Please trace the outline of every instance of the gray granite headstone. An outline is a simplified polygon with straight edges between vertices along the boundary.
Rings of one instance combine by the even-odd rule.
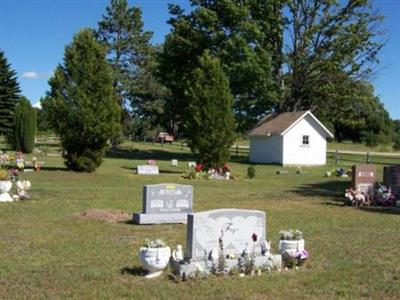
[[[137,174],[140,175],[159,175],[159,170],[158,166],[150,165],[138,165],[137,168]]]
[[[140,224],[150,224],[173,223],[187,223],[187,214],[192,212],[193,206],[193,187],[188,185],[183,185],[172,183],[163,183],[165,184],[145,185],[143,188],[143,212],[134,214],[133,217],[134,222]]]
[[[234,209],[219,209],[188,214],[187,237],[187,259],[202,260],[214,249],[219,247],[219,238],[222,237],[225,254],[233,254],[239,256],[245,251],[253,252],[257,255],[261,255],[261,241],[266,240],[266,233],[265,229],[266,223],[266,217],[264,212],[256,210]],[[257,234],[257,240],[255,243],[252,238],[253,234]]]

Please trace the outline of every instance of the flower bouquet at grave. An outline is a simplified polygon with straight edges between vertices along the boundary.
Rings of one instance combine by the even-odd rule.
[[[156,165],[156,161],[152,159],[151,159],[147,161],[147,164],[151,166],[155,166]]]
[[[301,266],[306,260],[309,256],[308,251],[304,247],[305,243],[303,238],[303,234],[300,230],[296,229],[297,230],[288,229],[290,230],[284,230],[279,232],[280,236],[279,250],[282,255],[282,259],[284,266],[289,268]]]
[[[367,206],[371,204],[371,196],[360,191],[352,188],[350,188],[345,190],[345,204],[351,206],[359,207],[360,206]]]
[[[384,206],[391,206],[395,204],[396,200],[396,199],[395,195],[391,192],[391,188],[389,186],[389,188],[385,186],[378,183],[375,187],[375,196],[374,203],[375,205]]]

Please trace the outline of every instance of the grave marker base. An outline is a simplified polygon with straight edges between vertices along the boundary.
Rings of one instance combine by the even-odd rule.
[[[214,266],[213,262],[209,260],[205,261],[187,261],[177,262],[171,259],[171,265],[175,274],[181,276],[181,277],[185,276],[186,278],[195,277],[199,272],[207,275],[211,274]],[[279,254],[271,254],[264,256],[255,256],[255,267],[269,267],[272,269],[282,269],[282,256]],[[226,269],[228,273],[232,268],[238,268],[238,259],[226,259],[225,261]]]
[[[186,224],[187,222],[187,213],[182,213],[156,214],[134,213],[133,216],[133,222],[136,224],[177,224],[175,223],[182,224]]]

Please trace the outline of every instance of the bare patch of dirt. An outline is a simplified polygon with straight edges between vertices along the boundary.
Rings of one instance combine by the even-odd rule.
[[[118,222],[129,221],[132,219],[132,215],[126,212],[120,210],[104,209],[90,209],[81,213],[74,215],[82,219],[99,220],[114,223]]]

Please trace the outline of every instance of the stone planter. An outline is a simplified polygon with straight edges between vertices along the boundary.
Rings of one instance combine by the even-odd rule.
[[[155,248],[151,248],[141,247],[139,257],[145,268],[149,273],[144,277],[149,278],[154,278],[160,276],[162,272],[167,266],[169,262],[171,254],[171,250],[170,247]]]
[[[304,243],[305,245],[304,239],[300,239],[302,240],[280,240],[279,243],[279,253],[282,254],[286,251],[288,254],[293,255],[298,252],[304,250]]]
[[[9,180],[5,181],[0,181],[0,202],[12,202],[13,200],[9,194],[10,189],[11,191],[12,186],[12,182]]]

